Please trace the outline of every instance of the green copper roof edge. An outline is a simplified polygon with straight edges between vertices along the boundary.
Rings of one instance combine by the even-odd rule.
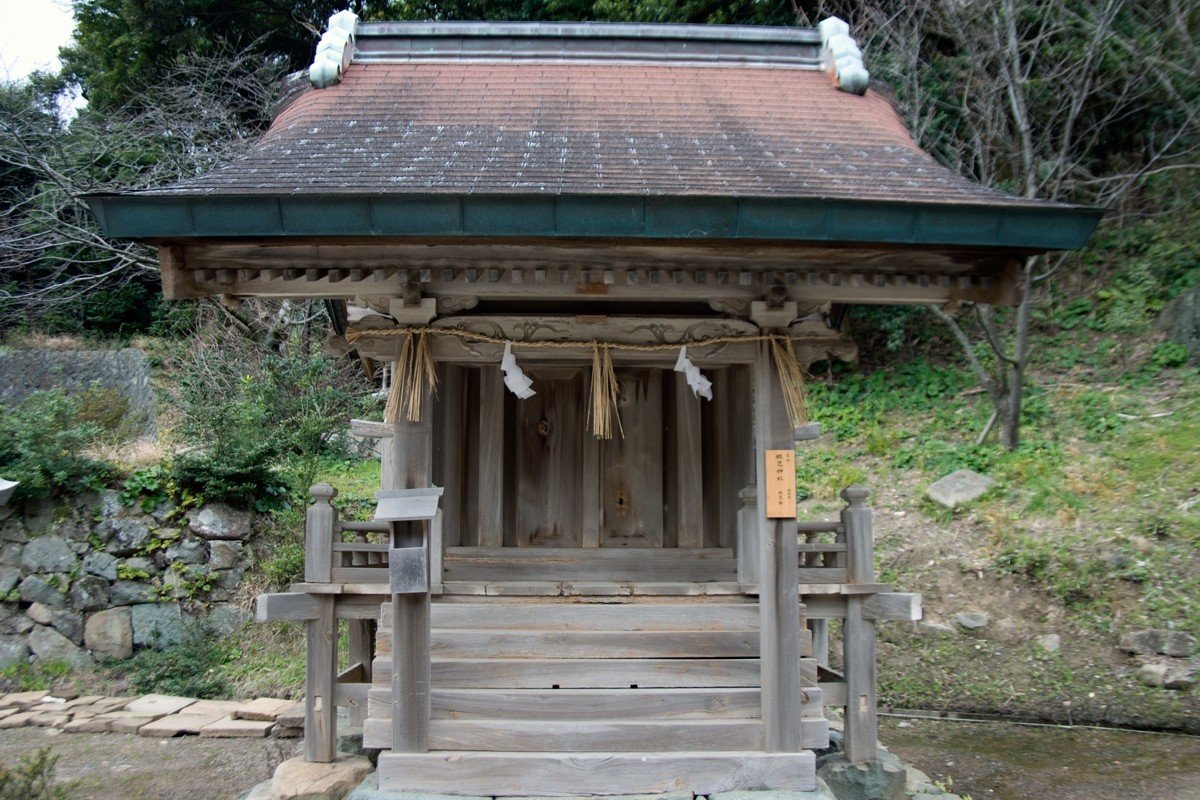
[[[389,236],[699,239],[741,239],[941,245],[1039,251],[1080,249],[1105,212],[1096,208],[1062,205],[1001,206],[984,204],[863,201],[842,199],[681,196],[536,195],[430,195],[179,195],[95,194],[83,196],[106,235],[114,238],[160,240],[195,238]]]

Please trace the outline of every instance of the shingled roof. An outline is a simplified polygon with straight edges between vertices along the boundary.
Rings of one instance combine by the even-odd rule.
[[[461,197],[698,198],[866,203],[1017,212],[1020,220],[1045,211],[1070,216],[1071,241],[1083,242],[1099,215],[1061,204],[1017,197],[982,186],[937,163],[915,143],[889,99],[873,89],[861,96],[838,90],[818,62],[820,38],[814,30],[702,26],[652,26],[363,23],[358,28],[353,61],[335,86],[307,89],[279,114],[266,134],[247,153],[205,175],[121,197],[161,200],[199,198]],[[105,225],[120,217],[102,201],[93,204]],[[1078,246],[1065,239],[1047,246]]]

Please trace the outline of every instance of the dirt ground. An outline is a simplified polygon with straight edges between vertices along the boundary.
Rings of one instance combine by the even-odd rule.
[[[1021,726],[1004,723],[883,719],[880,728],[880,740],[897,756],[922,770],[936,781],[951,781],[952,790],[977,800],[1028,800],[1200,800],[1200,738],[1127,731]]]
[[[57,757],[56,784],[67,788],[71,800],[235,800],[249,788],[269,778],[278,764],[292,755],[297,740],[257,739],[203,739],[196,737],[161,739],[122,734],[68,734],[45,728],[24,728],[0,731],[0,763],[9,765],[48,746]]]

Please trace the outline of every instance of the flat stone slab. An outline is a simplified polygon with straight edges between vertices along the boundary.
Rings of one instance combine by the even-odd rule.
[[[100,716],[86,717],[82,717],[77,717],[63,726],[62,731],[70,733],[100,733],[109,732],[111,721]]]
[[[276,720],[277,724],[283,727],[294,727],[303,728],[305,721],[305,706],[303,702],[299,702],[294,704],[278,715]]]
[[[944,507],[952,509],[959,505],[979,498],[996,485],[996,481],[988,476],[969,470],[964,469],[949,474],[930,485],[926,491],[927,496],[933,501]]]
[[[0,708],[13,707],[24,708],[39,702],[49,695],[49,691],[31,691],[6,694],[0,700]]]
[[[751,791],[736,791],[719,793],[708,796],[708,800],[838,800],[820,781],[817,789],[810,791],[781,791],[777,790]]]
[[[108,731],[116,733],[136,733],[141,727],[154,721],[164,715],[144,715],[126,711],[121,711],[99,716],[95,719],[102,719],[108,721]]]
[[[338,753],[332,763],[307,763],[301,756],[283,762],[277,767],[272,779],[272,789],[276,800],[297,800],[321,797],[344,797],[374,771],[369,760],[364,757]]]
[[[197,734],[207,726],[224,719],[222,714],[196,714],[190,713],[174,714],[162,717],[138,729],[137,734],[143,736],[169,738],[180,735],[191,734]]]
[[[188,698],[158,694],[148,694],[133,701],[126,706],[125,711],[135,714],[163,716],[169,714],[177,713],[197,702],[195,698]]]
[[[271,721],[222,718],[202,728],[199,733],[200,737],[213,738],[261,738],[267,736],[276,723]]]
[[[275,722],[280,714],[290,709],[295,704],[292,700],[272,698],[259,698],[252,701],[238,704],[233,713],[233,719],[266,721]]]
[[[71,714],[64,712],[41,712],[36,714],[26,723],[33,726],[48,727],[60,727],[71,720]]]
[[[239,701],[228,701],[200,700],[185,709],[185,713],[189,714],[206,715],[215,715],[219,717],[232,716],[234,711],[244,704]]]
[[[437,794],[438,793],[391,791],[383,791],[378,788],[378,774],[372,773],[351,793],[344,800],[491,800],[491,798],[470,796]],[[687,793],[686,800],[693,800],[693,794]],[[605,800],[619,800],[616,796],[605,798]],[[562,797],[553,800],[564,800]]]
[[[0,730],[25,727],[33,717],[37,716],[37,712],[20,711],[5,718],[0,720]]]

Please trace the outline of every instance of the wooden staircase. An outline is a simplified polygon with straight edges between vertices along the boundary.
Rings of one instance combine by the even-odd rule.
[[[615,794],[691,789],[698,792],[759,788],[811,788],[815,783],[811,753],[764,754],[759,681],[758,604],[743,597],[694,598],[489,598],[443,597],[432,604],[430,754],[384,753],[379,763],[382,788],[476,794]],[[363,739],[366,747],[386,749],[391,746],[391,605],[384,604]],[[807,698],[802,715],[802,747],[821,748],[829,743],[813,659],[803,659]],[[802,636],[804,653],[811,656],[811,644]]]

